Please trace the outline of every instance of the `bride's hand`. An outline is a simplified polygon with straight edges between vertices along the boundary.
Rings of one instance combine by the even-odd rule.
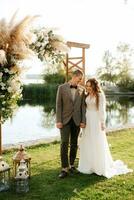
[[[83,123],[80,123],[80,128],[85,128],[87,126]]]
[[[106,127],[105,128],[105,123],[101,123],[101,130],[104,131]]]

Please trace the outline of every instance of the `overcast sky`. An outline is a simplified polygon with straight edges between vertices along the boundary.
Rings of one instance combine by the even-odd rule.
[[[43,26],[50,27],[58,27],[58,33],[62,35],[66,40],[76,42],[87,43],[91,45],[89,50],[86,50],[86,74],[94,74],[97,68],[101,66],[102,58],[105,50],[113,51],[120,42],[124,42],[129,43],[134,48],[134,30],[133,26],[134,20],[134,0],[127,0],[127,4],[124,4],[125,0],[33,0],[0,0],[0,18],[10,18],[17,9],[19,9],[18,18],[22,18],[29,14],[34,15],[38,14],[41,15],[40,22]],[[40,73],[41,69],[36,66],[32,66],[34,67],[28,72],[33,73]]]

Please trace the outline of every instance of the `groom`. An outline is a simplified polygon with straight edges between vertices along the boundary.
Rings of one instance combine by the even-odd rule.
[[[59,173],[59,178],[63,178],[67,176],[69,171],[72,173],[76,171],[75,167],[74,166],[74,162],[76,157],[77,149],[77,141],[80,129],[85,127],[86,120],[85,117],[85,98],[84,91],[83,87],[78,85],[82,80],[83,76],[83,73],[79,70],[77,70],[72,73],[72,77],[70,81],[59,86],[57,93],[56,104],[56,127],[60,129],[61,141],[61,147],[60,151],[61,157],[61,165],[62,169],[60,175]],[[70,146],[70,152],[68,157],[68,155],[68,146]]]

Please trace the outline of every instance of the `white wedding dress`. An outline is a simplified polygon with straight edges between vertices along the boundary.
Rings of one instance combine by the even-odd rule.
[[[89,174],[96,173],[97,175],[101,175],[105,177],[110,178],[116,175],[125,174],[129,172],[132,172],[133,170],[127,168],[127,167],[121,160],[113,161],[109,148],[105,132],[101,130],[101,123],[105,122],[106,115],[105,108],[105,95],[101,92],[99,95],[99,107],[97,111],[95,100],[95,97],[90,97],[89,95],[86,99],[86,103],[87,107],[86,112],[86,128],[82,130],[82,136],[80,140],[79,148],[80,157],[79,161],[78,170],[82,173]]]

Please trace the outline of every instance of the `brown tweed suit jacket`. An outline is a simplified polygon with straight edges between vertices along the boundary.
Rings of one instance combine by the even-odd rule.
[[[86,112],[85,97],[84,89],[80,86],[78,86],[78,87],[75,94],[75,99],[73,102],[72,97],[70,86],[70,84],[69,83],[65,83],[61,85],[58,88],[56,102],[56,120],[57,124],[59,122],[63,123],[63,125],[67,124],[72,117],[74,121],[77,126],[81,125],[79,124],[82,123],[86,123],[85,112]]]

